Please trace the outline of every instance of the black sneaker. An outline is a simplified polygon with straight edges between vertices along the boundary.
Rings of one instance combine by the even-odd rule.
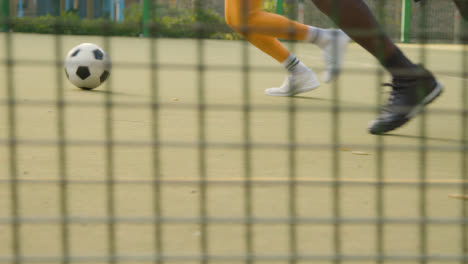
[[[422,68],[421,67],[415,77],[393,78],[392,83],[390,84],[384,84],[384,86],[391,86],[392,88],[388,101],[382,108],[377,118],[370,123],[369,132],[372,134],[382,134],[398,128],[410,120],[414,116],[423,110],[424,106],[430,103],[441,94],[443,87],[440,83],[438,83],[430,72]]]

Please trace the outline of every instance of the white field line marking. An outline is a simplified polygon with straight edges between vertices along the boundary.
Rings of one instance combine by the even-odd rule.
[[[451,198],[466,200],[468,200],[468,195],[454,194],[449,194],[448,197]]]
[[[299,177],[294,179],[294,182],[301,183],[333,183],[337,182],[358,183],[365,183],[374,184],[379,182],[379,180],[374,178],[341,178],[337,180],[330,178],[319,178]],[[383,179],[380,183],[409,184],[427,183],[438,184],[455,184],[468,183],[468,180],[456,179],[427,179],[423,181],[416,179]],[[114,180],[117,183],[137,183],[154,182],[156,179],[149,177],[115,177]],[[245,182],[245,178],[241,177],[221,177],[211,177],[204,180],[208,183],[240,183]],[[196,177],[162,177],[156,180],[161,182],[182,183],[189,183],[198,182],[201,180]],[[56,177],[20,177],[16,181],[23,182],[39,183],[42,182],[59,182],[63,179]],[[286,177],[258,177],[250,180],[250,182],[257,183],[287,183],[291,180]],[[105,179],[80,179],[76,177],[72,177],[67,180],[71,183],[101,183],[108,181]],[[0,183],[9,181],[12,179],[6,178],[0,178]]]

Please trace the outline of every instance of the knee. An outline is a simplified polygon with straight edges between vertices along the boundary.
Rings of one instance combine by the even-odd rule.
[[[255,16],[256,16],[255,12],[251,12],[245,15],[244,15],[240,13],[226,13],[225,16],[225,20],[227,24],[228,25],[235,31],[239,33],[241,33],[249,29],[247,27],[251,26],[256,23],[255,22]]]
[[[225,19],[226,23],[234,30],[238,32],[240,29],[242,25],[241,17],[240,19],[240,14],[236,13],[227,13]]]
[[[237,22],[232,13],[226,13],[225,16],[225,21],[227,25],[231,27],[231,28],[235,30],[235,29]]]
[[[238,18],[238,16],[232,15],[226,15],[226,16],[225,20],[228,26],[233,30],[238,33],[242,33],[243,29],[242,28],[242,24],[241,19]]]

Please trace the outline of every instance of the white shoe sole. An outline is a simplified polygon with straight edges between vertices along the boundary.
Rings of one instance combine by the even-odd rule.
[[[413,108],[406,116],[407,118],[411,118],[422,111],[426,105],[427,105],[430,103],[441,94],[443,89],[443,85],[441,83],[437,82],[437,84],[433,91],[423,99],[423,101],[418,105]]]
[[[307,87],[296,90],[291,92],[285,93],[271,92],[271,90],[272,88],[265,90],[265,94],[271,96],[277,96],[288,97],[293,96],[298,94],[303,93],[317,89],[320,85],[321,84],[317,84],[317,85],[311,87]]]

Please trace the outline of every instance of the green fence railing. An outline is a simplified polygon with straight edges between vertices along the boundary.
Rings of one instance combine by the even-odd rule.
[[[401,38],[400,40],[404,43],[409,43],[410,38],[411,20],[411,12],[412,0],[402,0],[402,4],[401,25]]]
[[[1,19],[1,30],[2,32],[6,32],[8,29],[8,25],[9,11],[10,7],[9,6],[9,1],[7,0],[2,0],[1,3],[1,9],[0,7],[1,13],[0,15]]]
[[[284,13],[283,4],[283,0],[276,0],[276,13],[282,15]]]

